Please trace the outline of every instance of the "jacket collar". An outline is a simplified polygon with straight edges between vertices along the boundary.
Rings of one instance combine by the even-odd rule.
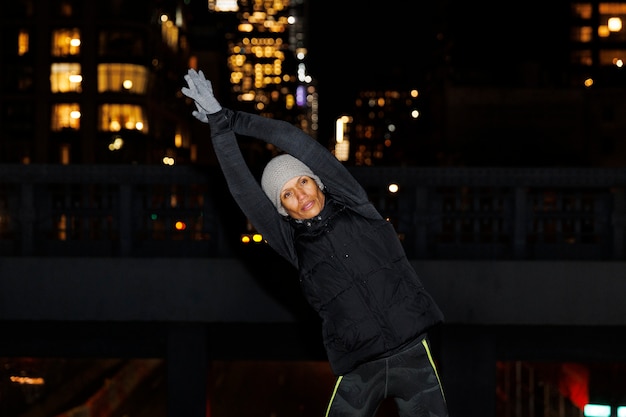
[[[307,230],[312,231],[327,223],[330,218],[344,209],[345,206],[337,202],[327,194],[326,197],[326,202],[321,212],[312,218],[308,219],[294,219],[290,217],[288,219],[294,228],[301,231]]]

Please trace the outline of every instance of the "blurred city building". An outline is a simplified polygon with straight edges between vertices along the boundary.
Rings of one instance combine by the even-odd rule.
[[[317,99],[313,80],[306,68],[306,49],[303,36],[304,4],[281,2],[267,3],[242,1],[234,10],[220,10],[218,2],[202,3],[206,13],[211,12],[223,28],[221,45],[198,48],[196,55],[190,48],[188,21],[193,19],[193,8],[181,1],[118,1],[88,4],[81,1],[25,1],[8,3],[0,18],[4,27],[0,71],[2,75],[0,161],[4,163],[73,163],[96,164],[104,163],[175,164],[203,163],[204,151],[199,155],[189,127],[197,123],[189,114],[189,105],[179,93],[183,76],[190,65],[202,69],[218,84],[224,76],[230,83],[223,100],[234,99],[241,108],[291,121],[315,137],[318,122],[315,111]],[[206,142],[206,134],[199,133],[196,141]],[[210,20],[201,20],[200,25],[210,24]],[[202,42],[198,39],[193,39],[196,47]],[[227,67],[227,73],[221,73],[222,66]]]
[[[143,163],[158,164],[211,162],[206,129],[189,117],[189,105],[179,93],[182,75],[190,65],[206,72],[226,105],[290,121],[332,149],[340,159],[351,165],[415,165],[534,166],[538,165],[617,166],[625,162],[626,146],[621,134],[626,118],[623,102],[626,40],[621,24],[624,4],[594,1],[536,4],[500,20],[491,21],[472,6],[443,3],[433,17],[429,33],[433,39],[420,54],[420,63],[412,63],[410,48],[403,59],[389,66],[403,65],[395,77],[363,81],[350,106],[320,119],[320,104],[330,106],[333,97],[319,98],[316,75],[309,68],[310,31],[307,1],[262,2],[252,1],[137,1],[130,5],[120,1],[91,5],[76,1],[22,1],[8,3],[1,17],[3,25],[1,112],[0,161],[7,163]],[[501,51],[493,50],[493,38],[505,38]]]
[[[495,17],[474,3],[441,2],[423,8],[428,17],[415,23],[429,25],[429,41],[425,47],[412,39],[397,39],[406,48],[391,50],[400,55],[384,61],[390,66],[388,78],[358,80],[363,87],[354,94],[353,107],[342,109],[345,122],[335,139],[342,155],[355,165],[502,166],[623,166],[626,162],[626,142],[622,133],[625,129],[626,111],[623,98],[626,90],[626,31],[622,28],[626,3],[597,1],[541,3],[537,1]],[[416,15],[420,7],[409,9]]]
[[[41,163],[64,164],[136,163],[161,164],[175,160],[188,163],[194,161],[194,148],[188,132],[188,111],[180,100],[176,99],[190,54],[185,28],[183,4],[177,1],[121,1],[86,3],[81,1],[63,0],[37,1],[26,0],[7,3],[0,17],[3,26],[0,71],[2,75],[0,157],[2,163]]]

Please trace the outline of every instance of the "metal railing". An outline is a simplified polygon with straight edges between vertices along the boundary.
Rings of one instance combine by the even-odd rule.
[[[626,260],[626,168],[428,168],[350,167],[351,171],[364,186],[380,212],[395,225],[411,259],[575,260]],[[0,256],[227,257],[239,254],[241,234],[250,232],[250,227],[228,193],[221,173],[217,167],[85,165],[0,165]],[[399,190],[393,194],[387,187],[393,183],[398,183]]]

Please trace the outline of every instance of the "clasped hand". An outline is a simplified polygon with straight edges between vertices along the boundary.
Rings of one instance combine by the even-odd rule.
[[[211,82],[205,78],[205,77],[201,69],[198,73],[195,69],[189,69],[187,74],[184,78],[188,85],[188,87],[184,87],[180,90],[184,95],[194,100],[197,110],[192,111],[192,115],[199,120],[206,123],[208,122],[207,114],[213,114],[219,112],[222,108],[221,106],[214,96],[213,89]]]

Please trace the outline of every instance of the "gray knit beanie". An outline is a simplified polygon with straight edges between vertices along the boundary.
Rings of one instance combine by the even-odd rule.
[[[323,190],[324,186],[319,177],[313,173],[309,167],[296,158],[288,154],[281,154],[270,160],[264,169],[261,180],[261,185],[263,190],[274,205],[279,213],[284,216],[288,215],[281,203],[280,193],[285,183],[295,177],[304,175],[314,179],[320,189]]]

